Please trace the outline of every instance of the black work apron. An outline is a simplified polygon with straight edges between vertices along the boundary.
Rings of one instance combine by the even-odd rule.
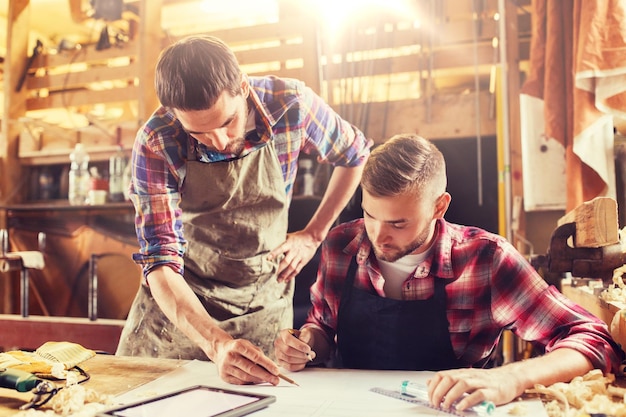
[[[399,300],[382,297],[353,286],[357,268],[356,258],[353,258],[348,271],[338,313],[337,342],[341,365],[346,368],[393,370],[438,370],[458,368],[460,364],[454,353],[450,339],[446,308],[445,282],[439,279],[434,279],[434,295],[426,300]]]
[[[293,326],[293,300],[294,280],[287,283],[277,281],[278,260],[267,261],[267,254],[286,240],[287,226],[287,199],[282,171],[272,142],[240,159],[211,163],[198,162],[192,140],[188,150],[187,172],[182,189],[181,207],[184,231],[187,242],[184,277],[211,317],[217,321],[220,327],[235,338],[245,338],[262,348],[266,355],[273,357],[273,342],[279,330]],[[204,352],[171,323],[162,312],[150,293],[149,287],[142,285],[133,303],[116,353],[120,355],[166,357],[186,359],[206,359]]]

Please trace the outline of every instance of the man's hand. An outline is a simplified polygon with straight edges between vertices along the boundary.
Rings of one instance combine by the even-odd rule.
[[[280,332],[274,343],[275,351],[275,355],[280,366],[290,371],[298,371],[304,368],[311,361],[317,356],[308,344],[310,332],[300,332],[296,330],[286,329]]]
[[[523,384],[519,380],[517,376],[505,367],[489,369],[457,369],[437,372],[428,383],[428,393],[433,405],[446,409],[454,407],[460,411],[486,400],[492,401],[497,405],[509,403],[524,392]]]
[[[277,258],[282,254],[285,254],[279,265],[278,272],[278,282],[287,282],[294,278],[313,257],[317,249],[321,242],[317,240],[310,234],[304,231],[298,231],[287,235],[287,239],[278,247],[270,252],[267,259],[271,260]]]
[[[212,359],[217,366],[218,372],[221,378],[226,382],[239,385],[246,384],[255,384],[268,382],[274,385],[278,385],[280,380],[277,375],[279,374],[279,368],[274,362],[264,355],[261,349],[244,339],[232,339],[221,344],[216,350],[217,354]]]

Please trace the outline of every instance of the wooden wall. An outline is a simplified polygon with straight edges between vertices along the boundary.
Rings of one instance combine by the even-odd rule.
[[[487,192],[480,200],[471,202],[474,215],[470,218],[456,217],[450,220],[481,225],[496,232],[504,231],[500,224],[494,226],[492,220],[502,218],[502,182],[510,175],[513,195],[522,195],[517,96],[528,57],[531,25],[530,0],[506,2],[504,25],[499,20],[498,0],[415,0],[416,14],[397,15],[386,8],[360,9],[345,17],[337,31],[330,31],[325,19],[299,1],[281,0],[275,22],[186,33],[215,35],[225,40],[235,51],[244,71],[251,75],[271,74],[302,79],[343,116],[377,142],[382,142],[393,134],[410,131],[440,142],[450,155],[461,149],[472,149],[471,164],[450,163],[451,167],[476,167],[469,175],[463,169],[451,174],[454,188],[461,190],[452,201],[458,213],[468,212],[468,205],[459,194],[466,190],[474,196]],[[93,161],[105,163],[119,145],[129,150],[138,127],[157,106],[153,85],[153,70],[159,51],[183,35],[166,34],[160,26],[162,7],[174,0],[136,0],[138,15],[131,19],[128,40],[99,51],[94,44],[85,44],[81,49],[57,53],[44,49],[29,63],[34,51],[29,40],[29,17],[34,12],[28,0],[12,0],[9,4],[8,44],[4,75],[4,110],[0,143],[0,205],[29,202],[28,188],[43,167],[69,165],[69,154],[77,141],[85,143]],[[40,117],[48,111],[93,117],[91,125],[71,128],[47,124]],[[495,160],[502,156],[502,138],[505,132],[510,138],[510,166],[502,166]],[[119,118],[103,120],[92,116],[102,109],[119,111]],[[508,113],[509,126],[501,126],[503,111]],[[502,56],[501,41],[507,38],[506,56]],[[25,70],[28,74],[19,90],[20,76]],[[505,93],[497,88],[504,84],[509,86]],[[523,217],[520,221],[520,232],[524,233]]]

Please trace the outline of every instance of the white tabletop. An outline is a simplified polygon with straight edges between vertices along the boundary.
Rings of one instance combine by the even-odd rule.
[[[219,378],[215,365],[210,362],[192,361],[187,364],[157,379],[131,391],[116,397],[115,402],[124,404],[171,392],[195,385],[207,385],[221,388],[274,395],[277,401],[265,409],[252,413],[256,417],[299,417],[303,416],[328,417],[340,417],[447,416],[448,413],[374,392],[372,387],[390,391],[399,390],[402,381],[407,380],[425,383],[431,372],[402,371],[372,371],[318,368],[308,368],[299,372],[284,372],[300,385],[295,386],[281,380],[280,385],[275,387],[268,384],[239,386],[226,383]],[[521,405],[525,415],[536,417],[547,416],[540,400],[524,400]],[[492,417],[509,416],[508,410],[516,404],[498,406]],[[472,416],[477,414],[469,412],[460,415]]]

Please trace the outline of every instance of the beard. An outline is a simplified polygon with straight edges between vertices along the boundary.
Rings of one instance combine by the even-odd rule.
[[[238,137],[238,138],[231,140],[226,146],[223,150],[219,150],[219,149],[202,141],[198,141],[204,144],[209,151],[221,154],[227,154],[240,155],[243,150],[245,146],[245,141],[243,137]]]
[[[248,103],[244,100],[243,110],[240,114],[240,121],[237,129],[235,138],[230,140],[223,150],[218,149],[206,141],[199,141],[202,143],[211,151],[218,153],[225,154],[230,154],[238,156],[241,154],[245,147],[245,136],[246,126],[248,114]]]
[[[245,135],[246,131],[247,119],[249,115],[249,107],[247,101],[248,100],[244,100],[244,109],[243,114],[245,115],[243,118],[243,124],[239,127],[241,128],[238,136],[229,143],[224,152],[236,155],[240,155],[245,147]]]
[[[243,150],[245,146],[245,139],[242,137],[238,137],[230,142],[227,146],[223,153],[228,153],[236,155],[240,155]]]
[[[394,262],[424,246],[429,238],[431,229],[427,228],[415,238],[412,242],[407,245],[402,247],[391,245],[376,246],[372,243],[373,250],[377,258],[380,260],[388,262]]]

